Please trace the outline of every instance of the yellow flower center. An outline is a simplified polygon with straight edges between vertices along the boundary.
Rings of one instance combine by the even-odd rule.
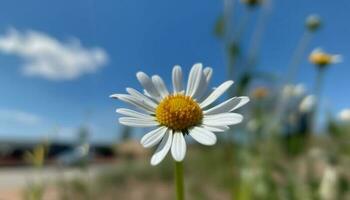
[[[257,99],[262,99],[266,97],[268,95],[269,91],[268,92],[267,88],[263,87],[259,87],[257,88],[252,92],[252,96]]]
[[[170,128],[174,130],[181,131],[185,130],[200,123],[203,117],[203,114],[201,109],[197,102],[194,101],[191,97],[180,94],[176,94],[174,95],[170,95],[162,100],[156,109],[156,118],[159,123]]]
[[[332,60],[332,56],[328,54],[317,52],[319,53],[314,53],[310,55],[309,59],[311,60],[309,61],[317,65],[322,65],[320,66],[331,64]]]

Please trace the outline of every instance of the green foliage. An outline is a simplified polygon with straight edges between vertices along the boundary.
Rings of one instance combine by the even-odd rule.
[[[25,189],[23,195],[23,199],[26,200],[43,200],[43,197],[45,189],[43,185],[42,184],[38,184],[32,183],[33,184],[29,184]]]
[[[37,145],[32,152],[29,151],[25,152],[24,158],[26,162],[27,162],[34,166],[39,168],[43,166],[45,159],[46,152],[46,148],[45,145]]]

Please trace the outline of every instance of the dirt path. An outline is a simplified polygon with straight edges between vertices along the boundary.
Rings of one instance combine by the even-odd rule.
[[[23,189],[27,187],[29,184],[36,183],[45,183],[47,190],[45,194],[45,200],[55,200],[54,196],[56,196],[54,190],[50,185],[55,182],[59,180],[70,180],[81,175],[81,170],[78,168],[66,168],[62,169],[55,167],[46,167],[41,170],[36,169],[31,167],[17,167],[15,168],[0,168],[0,200],[21,200],[22,198]],[[114,166],[111,164],[105,164],[101,165],[94,165],[90,166],[87,170],[89,177],[95,177],[98,173],[110,168]]]

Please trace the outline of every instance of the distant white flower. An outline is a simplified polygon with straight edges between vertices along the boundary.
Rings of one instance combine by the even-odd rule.
[[[342,121],[346,122],[350,122],[350,109],[345,109],[341,111],[340,111],[338,115],[338,118]]]
[[[308,154],[310,157],[311,158],[320,160],[324,160],[325,154],[323,150],[323,149],[317,147],[313,147],[309,150]]]
[[[294,95],[296,96],[300,96],[304,94],[306,89],[305,90],[305,86],[302,84],[297,84],[294,88]]]
[[[317,101],[315,96],[313,95],[309,95],[305,97],[304,98],[299,105],[299,111],[305,113],[309,112],[313,110],[316,104],[316,100]]]
[[[258,122],[256,121],[258,120],[252,119],[250,120],[249,120],[246,126],[248,130],[252,132],[256,132],[258,130],[259,126]]]
[[[282,93],[283,91],[283,96],[286,97],[298,97],[304,94],[305,92],[305,86],[303,84],[291,85],[292,84],[284,86],[283,90]]]
[[[110,97],[119,99],[134,106],[143,111],[143,113],[128,109],[123,108],[117,109],[117,112],[126,116],[118,119],[120,123],[128,126],[139,127],[157,127],[143,136],[140,143],[145,147],[151,147],[160,143],[156,151],[151,159],[151,165],[157,165],[162,161],[170,149],[173,158],[177,161],[182,161],[186,153],[186,144],[184,136],[189,135],[198,142],[204,145],[214,145],[217,140],[216,135],[212,132],[223,132],[229,129],[228,126],[240,123],[243,119],[242,115],[231,112],[249,102],[249,97],[233,97],[220,104],[210,108],[207,108],[226,92],[233,83],[231,80],[224,82],[207,96],[207,89],[212,73],[212,68],[207,67],[203,69],[202,64],[195,64],[190,71],[186,90],[183,86],[182,70],[180,66],[174,66],[172,74],[173,91],[169,91],[160,76],[156,75],[150,77],[141,71],[136,74],[137,78],[145,90],[145,95],[131,88],[125,90],[130,94],[114,94]]]
[[[318,15],[312,14],[313,15],[309,15],[306,20],[306,27],[311,31],[315,31],[319,29],[322,24],[321,19]]]
[[[323,50],[320,48],[315,48],[311,53],[309,57],[310,62],[320,67],[322,67],[326,66],[330,64],[334,64],[337,63],[342,62],[342,56],[338,54],[331,54],[327,53]]]
[[[324,174],[322,178],[319,190],[319,193],[322,200],[333,200],[337,199],[338,189],[338,174],[336,168],[332,166],[327,166],[325,170]]]

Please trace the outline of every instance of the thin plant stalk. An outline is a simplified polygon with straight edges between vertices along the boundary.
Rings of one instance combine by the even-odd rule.
[[[176,195],[176,200],[183,200],[185,199],[184,192],[184,171],[183,162],[179,162],[175,161],[175,177]]]
[[[242,16],[239,19],[236,30],[232,30],[232,33],[226,38],[228,38],[225,42],[225,48],[227,60],[227,77],[230,79],[236,79],[235,75],[240,73],[241,69],[236,67],[242,67],[241,59],[240,54],[241,48],[240,43],[242,35],[243,35],[250,20],[251,15],[252,11],[250,10],[244,9]],[[230,98],[231,97],[233,96],[235,92],[234,90],[230,90],[228,93]],[[225,34],[229,34],[231,32],[227,31],[229,32]]]
[[[246,9],[244,9],[242,16],[239,23],[237,27],[238,27],[237,30],[233,36],[232,36],[234,41],[238,42],[241,40],[242,34],[243,36],[246,29],[246,27],[249,23],[251,16],[251,12],[253,11]]]
[[[247,55],[246,59],[242,62],[242,71],[237,79],[239,80],[243,80],[248,77],[247,83],[243,85],[241,85],[241,88],[236,92],[238,96],[239,95],[244,94],[247,89],[248,89],[251,82],[251,79],[253,76],[254,69],[257,63],[258,54],[260,50],[261,43],[265,30],[272,8],[272,0],[265,0],[263,4],[261,5],[263,6],[261,12],[258,17],[254,32],[253,33],[250,41]]]
[[[242,20],[236,33],[231,34],[231,28],[232,24],[231,23],[232,19],[233,7],[235,0],[224,0],[224,27],[225,25],[224,39],[225,49],[227,53],[228,62],[227,63],[227,74],[229,79],[233,79],[234,66],[236,59],[236,55],[232,55],[232,41],[233,45],[237,44],[244,30],[246,24],[249,20],[249,14],[251,13],[246,13],[241,20]],[[248,57],[255,60],[257,52],[262,36],[270,9],[270,2],[265,2],[267,3],[266,7],[260,17],[259,16],[258,24],[254,33],[253,33],[250,51]],[[235,148],[234,143],[229,136],[227,145],[225,151],[229,172],[229,174],[232,178],[231,189],[232,187],[232,199],[234,199],[236,191],[235,189],[236,181],[235,179],[238,168],[235,165],[235,160],[233,152]],[[233,97],[233,91],[229,91],[229,97]],[[247,65],[251,65],[249,59]]]
[[[315,107],[314,107],[315,109],[313,114],[312,125],[312,131],[315,132],[317,126],[317,122],[318,116],[320,109],[320,105],[322,97],[323,80],[324,80],[325,69],[323,68],[318,67],[317,73],[315,81],[314,89],[314,93],[316,98]]]
[[[230,39],[232,23],[233,11],[235,0],[224,0],[223,10],[224,14],[224,35],[225,45]]]
[[[249,45],[249,50],[247,60],[247,62],[245,66],[247,68],[246,71],[251,71],[251,69],[255,66],[258,53],[259,53],[261,43],[264,31],[265,31],[267,21],[272,9],[272,0],[266,0],[263,5],[263,9],[261,14],[258,19],[256,27],[252,36],[252,38]]]
[[[302,61],[306,50],[312,38],[313,34],[313,33],[308,30],[306,30],[302,36],[299,41],[296,49],[294,53],[293,54],[292,58],[287,70],[287,75],[283,81],[282,86],[285,86],[293,82],[298,72],[300,64]],[[288,97],[286,97],[281,93],[278,99],[277,105],[274,112],[274,119],[272,123],[267,127],[266,132],[270,133],[274,132],[270,130],[272,130],[277,126],[282,118],[283,113],[287,103],[288,103]]]
[[[225,49],[227,56],[228,60],[227,64],[228,68],[227,67],[229,79],[233,73],[233,66],[235,58],[231,58],[230,49],[231,42],[232,26],[232,21],[234,8],[235,0],[224,0],[223,8],[224,16],[224,41]]]
[[[285,80],[285,81],[287,84],[294,81],[295,78],[299,70],[300,63],[302,62],[303,58],[303,57],[308,46],[311,41],[313,36],[313,32],[308,31],[310,30],[305,30],[304,34],[302,36],[299,41],[296,49],[294,53],[290,63],[287,70],[287,76]]]
[[[224,40],[225,50],[227,57],[227,73],[228,79],[232,79],[234,68],[234,63],[236,58],[236,54],[235,57],[231,57],[233,56],[231,52],[230,46],[232,41],[230,40],[233,38],[232,25],[233,20],[232,20],[234,9],[235,1],[237,0],[224,0],[223,10],[224,14]],[[233,160],[234,160],[233,155],[233,150],[234,146],[229,136],[226,137],[228,137],[227,144],[224,149],[228,165],[229,165],[228,169],[234,169]],[[233,185],[235,181],[234,180],[234,170],[229,170],[228,174],[232,177],[232,188],[234,188]],[[230,91],[229,92],[229,98],[231,98],[234,92]]]

